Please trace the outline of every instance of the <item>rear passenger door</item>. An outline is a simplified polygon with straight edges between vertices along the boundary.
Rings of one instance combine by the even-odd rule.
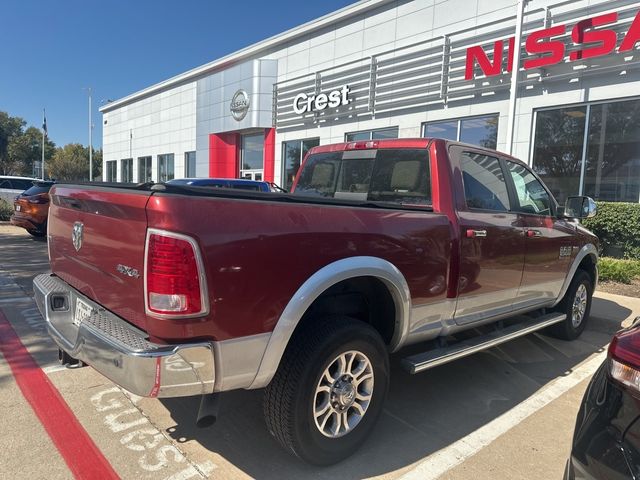
[[[572,256],[572,246],[574,238],[574,228],[564,219],[558,218],[555,211],[555,202],[540,180],[523,164],[505,160],[509,178],[513,185],[517,204],[513,208],[518,212],[519,224],[525,229],[525,263],[523,276],[518,296],[518,304],[523,307],[546,303],[557,298],[564,282]]]
[[[451,156],[459,161],[453,164],[458,171],[455,177],[459,183],[456,189],[463,198],[458,198],[460,229],[460,259],[458,293],[455,321],[459,324],[468,324],[511,312],[519,288],[523,271],[525,243],[523,228],[519,223],[518,214],[512,210],[505,173],[498,157],[463,147],[453,146],[450,151]]]

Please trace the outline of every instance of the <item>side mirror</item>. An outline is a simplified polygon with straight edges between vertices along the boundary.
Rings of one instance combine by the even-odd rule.
[[[590,218],[596,215],[597,211],[597,207],[595,201],[591,198],[587,196],[575,196],[571,197],[568,197],[564,208],[564,217],[584,219],[585,218]]]

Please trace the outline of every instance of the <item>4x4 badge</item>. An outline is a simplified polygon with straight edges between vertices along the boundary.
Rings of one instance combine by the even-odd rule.
[[[84,226],[82,222],[75,222],[73,226],[72,235],[72,242],[74,247],[76,251],[79,251],[82,246],[83,240],[83,230]]]

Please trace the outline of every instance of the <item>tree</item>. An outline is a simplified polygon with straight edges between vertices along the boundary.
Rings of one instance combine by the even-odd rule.
[[[8,147],[13,137],[22,135],[24,126],[27,124],[22,118],[16,117],[11,117],[8,113],[0,111],[0,174],[8,175],[13,174],[20,173],[18,170],[19,166],[15,165],[8,155]]]
[[[72,180],[87,181],[89,173],[88,160],[88,155],[87,151],[83,145],[75,143],[76,144],[68,144],[63,147],[57,149],[48,165],[49,176],[59,180]]]
[[[34,127],[29,127],[23,134],[11,136],[7,150],[7,154],[10,164],[14,166],[16,173],[23,175],[31,175],[34,170],[34,162],[40,162],[42,158],[42,132],[38,129]],[[55,151],[55,144],[47,138],[45,141],[45,164],[52,157]]]
[[[102,149],[97,150],[93,148],[93,154],[92,158],[93,162],[93,169],[92,173],[95,180],[96,178],[98,182],[102,180],[102,176],[103,154]],[[87,156],[88,154],[88,147],[87,150]]]

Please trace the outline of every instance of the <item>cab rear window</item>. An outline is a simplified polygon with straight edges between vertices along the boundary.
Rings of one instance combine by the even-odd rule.
[[[427,149],[382,149],[323,153],[313,155],[308,158],[300,175],[294,194],[308,196],[316,196],[347,200],[393,203],[404,205],[427,206],[432,205],[429,159]]]

